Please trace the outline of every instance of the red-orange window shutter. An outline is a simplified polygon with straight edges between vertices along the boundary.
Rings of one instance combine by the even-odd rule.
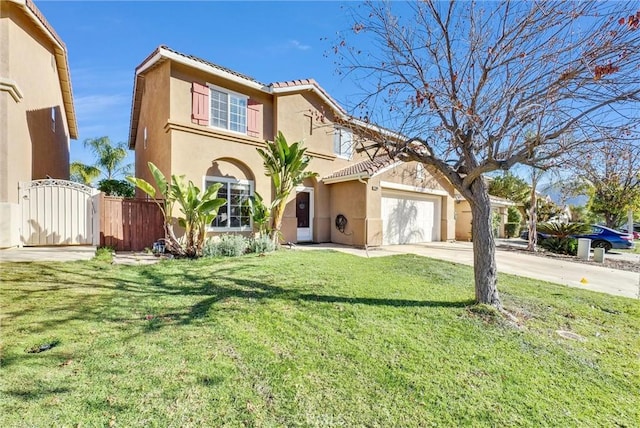
[[[209,90],[208,86],[193,82],[192,87],[192,122],[201,125],[209,125],[209,120],[210,109],[209,104]]]
[[[256,100],[249,99],[247,105],[247,134],[252,137],[259,137],[260,135],[259,123],[260,111],[260,105]]]

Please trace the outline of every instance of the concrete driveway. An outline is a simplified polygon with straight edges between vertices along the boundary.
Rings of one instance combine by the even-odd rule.
[[[640,290],[640,274],[626,271],[611,269],[605,267],[525,254],[497,247],[496,254],[496,264],[499,272],[527,277],[564,285],[621,296],[633,298],[638,298]],[[431,243],[404,245],[392,245],[366,250],[358,249],[332,244],[324,244],[294,247],[298,249],[312,249],[327,248],[364,257],[378,257],[399,254],[413,254],[473,266],[473,250],[472,243],[466,242],[433,242]]]
[[[90,260],[95,256],[96,246],[52,246],[50,247],[25,247],[4,249],[0,250],[0,262],[29,262],[52,261],[59,261],[63,262],[81,260]]]

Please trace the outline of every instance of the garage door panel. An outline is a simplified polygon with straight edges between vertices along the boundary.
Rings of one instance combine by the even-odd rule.
[[[403,244],[429,242],[439,240],[440,206],[440,197],[427,197],[420,195],[403,195],[395,193],[383,194],[381,202],[381,215],[383,222],[383,244]]]

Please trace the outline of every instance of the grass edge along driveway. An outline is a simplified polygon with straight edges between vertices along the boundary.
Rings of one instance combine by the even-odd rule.
[[[381,426],[602,426],[633,426],[640,418],[640,337],[640,302],[506,275],[499,275],[499,286],[506,308],[518,316],[522,325],[511,325],[488,309],[473,305],[472,269],[468,267],[410,255],[365,259],[329,251],[279,252],[263,257],[170,261],[150,266],[118,266],[97,262],[3,264],[0,271],[2,344],[0,368],[0,426]],[[48,342],[56,345],[40,353],[25,352]],[[579,340],[564,339],[556,330],[576,333]]]

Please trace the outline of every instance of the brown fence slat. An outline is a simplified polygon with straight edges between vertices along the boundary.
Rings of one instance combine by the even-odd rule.
[[[151,247],[156,240],[164,236],[163,221],[162,213],[156,204],[152,201],[137,199],[128,199],[117,197],[103,196],[101,205],[100,232],[100,245],[111,247],[118,251],[138,251]]]

